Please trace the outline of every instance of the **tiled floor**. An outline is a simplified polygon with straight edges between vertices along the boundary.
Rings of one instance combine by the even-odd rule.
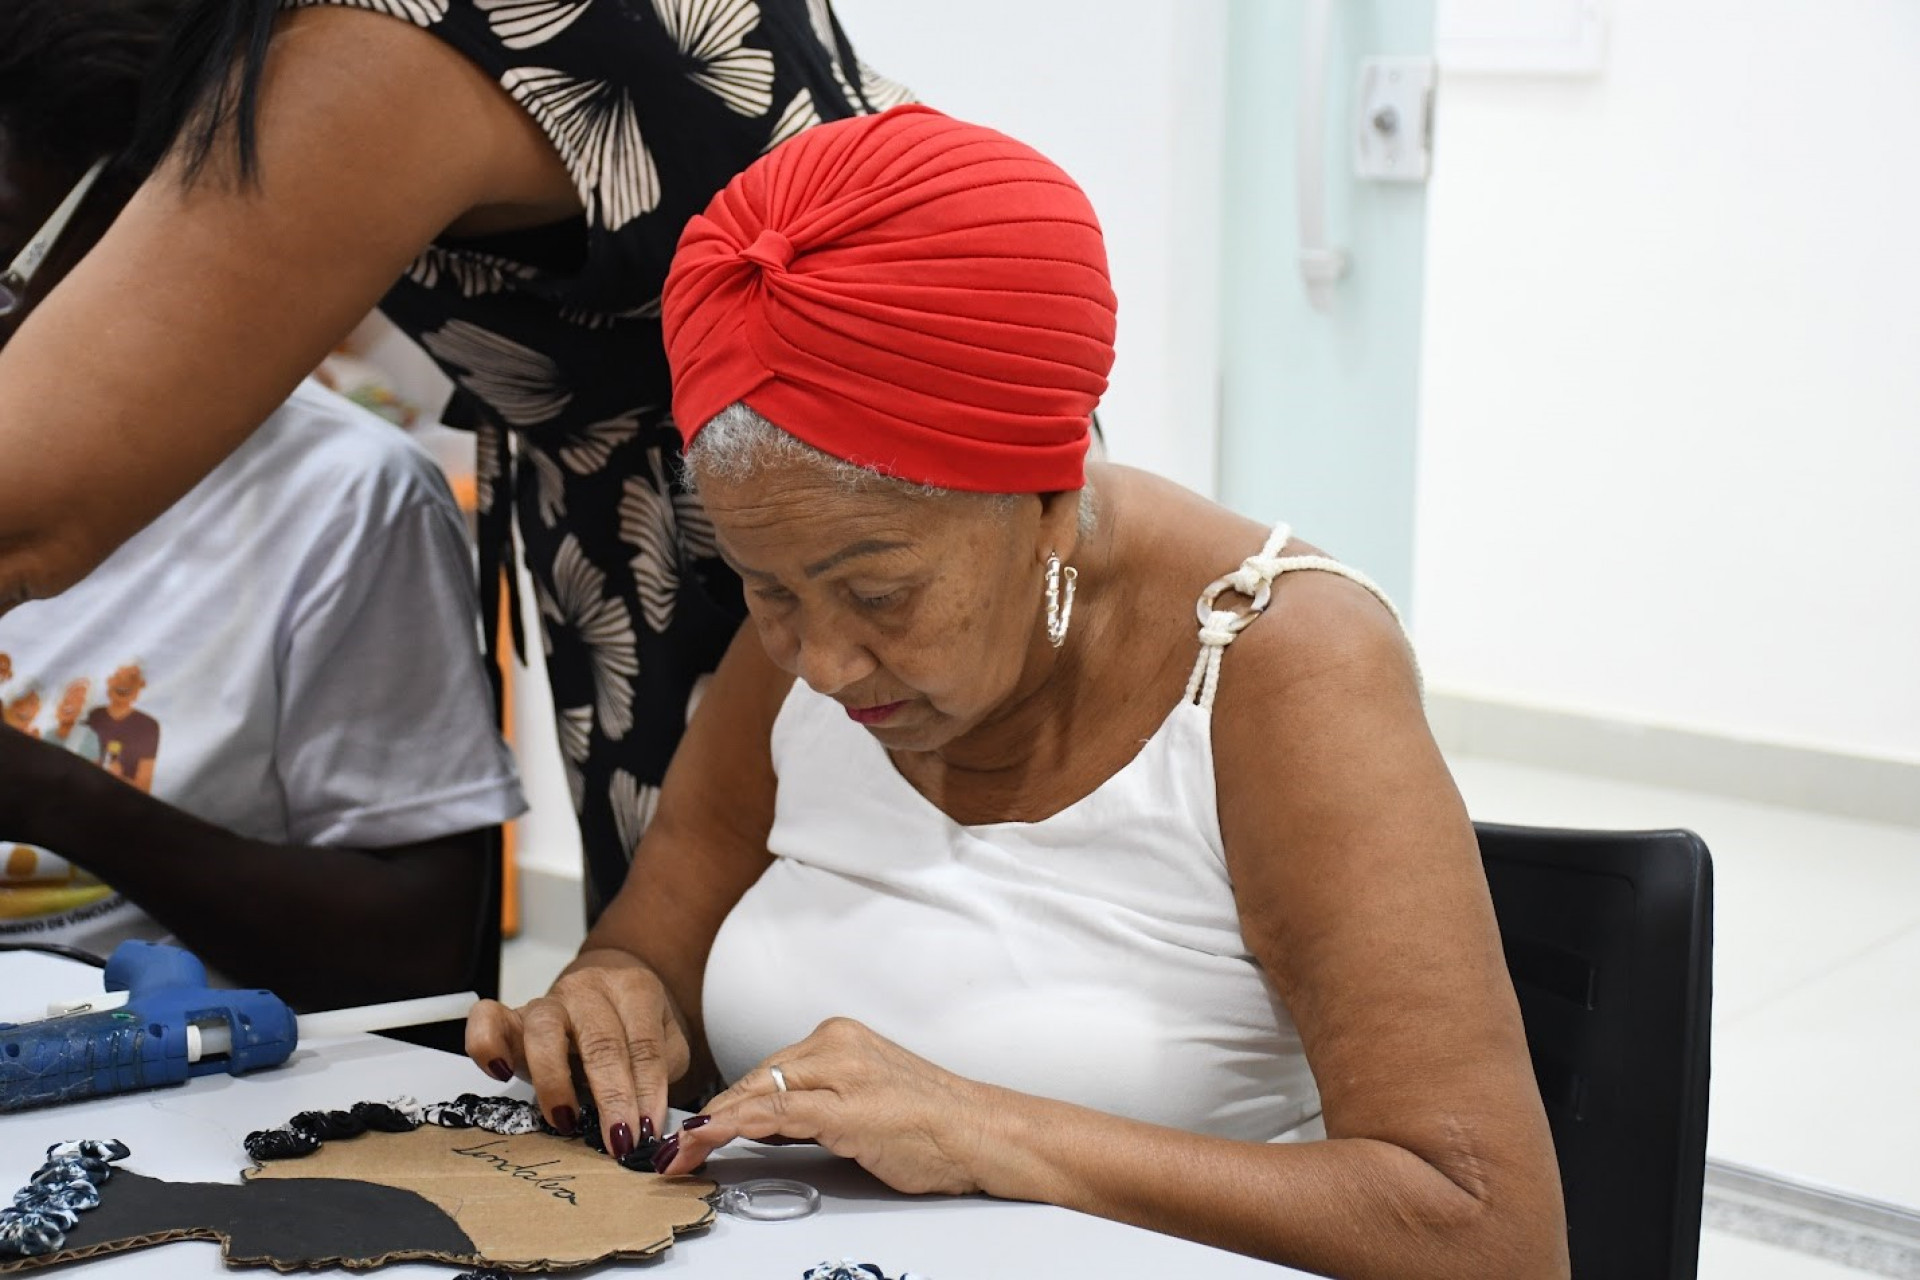
[[[1782,808],[1572,775],[1483,759],[1461,758],[1452,763],[1475,818],[1519,823],[1600,828],[1688,827],[1703,836],[1716,862],[1716,937],[1713,1090],[1709,1155],[1871,1199],[1920,1209],[1920,829],[1865,823]],[[505,979],[508,993],[524,998],[540,990],[570,952],[579,917],[568,886],[549,878],[545,892],[528,895],[535,936],[508,944]],[[1702,1280],[1838,1280],[1862,1272],[1710,1229],[1702,1238]]]
[[[1831,1262],[1731,1235],[1709,1230],[1702,1233],[1698,1280],[1860,1280],[1868,1274]]]

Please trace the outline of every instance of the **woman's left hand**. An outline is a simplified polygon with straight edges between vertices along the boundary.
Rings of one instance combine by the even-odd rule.
[[[981,1190],[980,1159],[985,1149],[993,1089],[938,1068],[850,1019],[834,1017],[796,1044],[777,1052],[712,1100],[701,1116],[691,1118],[661,1151],[656,1165],[665,1173],[686,1173],[698,1168],[711,1152],[737,1138],[815,1141],[837,1155],[852,1158],[895,1190],[911,1193],[968,1193]],[[786,1085],[784,1091],[776,1084],[775,1067]]]

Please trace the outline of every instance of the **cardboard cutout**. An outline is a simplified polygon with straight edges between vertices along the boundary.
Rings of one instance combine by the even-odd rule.
[[[230,1266],[266,1266],[285,1271],[337,1266],[360,1271],[409,1260],[527,1272],[564,1271],[612,1260],[651,1257],[670,1247],[676,1236],[711,1224],[713,1182],[632,1172],[575,1139],[539,1133],[508,1137],[479,1129],[454,1130],[428,1125],[409,1133],[373,1133],[327,1144],[310,1156],[250,1169],[241,1185],[163,1182],[119,1168],[102,1190],[101,1206],[83,1214],[60,1251],[46,1256],[0,1262],[1,1275],[181,1240],[218,1240]]]

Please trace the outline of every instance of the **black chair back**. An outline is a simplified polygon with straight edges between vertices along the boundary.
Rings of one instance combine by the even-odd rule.
[[[1586,832],[1475,824],[1509,968],[1518,995],[1533,1063],[1554,1138],[1564,1188],[1574,1280],[1695,1280],[1698,1261],[1709,1080],[1712,880],[1710,854],[1698,836],[1686,831]]]

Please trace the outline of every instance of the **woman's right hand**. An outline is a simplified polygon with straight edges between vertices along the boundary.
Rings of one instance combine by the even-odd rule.
[[[485,1071],[504,1081],[517,1074],[533,1082],[539,1107],[556,1129],[570,1134],[578,1129],[581,1100],[575,1087],[574,1062],[577,1058],[598,1114],[608,1151],[618,1158],[662,1130],[666,1120],[669,1086],[689,1069],[692,1054],[683,1021],[660,978],[644,962],[622,950],[603,948],[584,951],[557,979],[548,993],[515,1010],[492,1000],[481,1001],[470,1014],[466,1032],[466,1052]]]

